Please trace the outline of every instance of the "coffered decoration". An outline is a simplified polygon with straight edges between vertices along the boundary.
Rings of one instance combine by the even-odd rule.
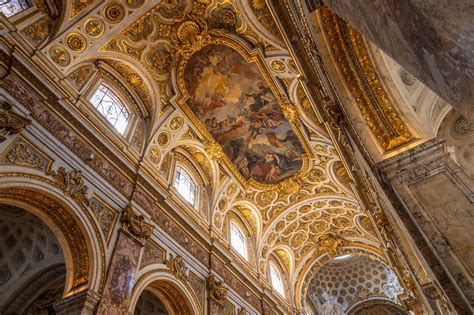
[[[75,257],[73,286],[91,285],[92,300],[96,292],[113,292],[89,305],[119,313],[132,313],[135,304],[144,309],[146,304],[136,296],[146,291],[146,300],[164,299],[163,307],[180,314],[201,314],[203,310],[218,314],[272,314],[303,314],[307,310],[317,311],[337,300],[342,315],[357,303],[373,298],[384,299],[395,305],[421,304],[414,293],[416,275],[425,272],[418,258],[407,262],[406,253],[419,252],[408,245],[406,234],[372,175],[364,149],[358,150],[359,135],[352,135],[351,124],[334,83],[348,86],[363,119],[384,155],[418,139],[386,92],[361,35],[319,2],[320,35],[329,41],[324,53],[335,59],[345,81],[332,83],[322,53],[312,40],[313,32],[305,18],[304,1],[226,0],[123,0],[89,1],[70,0],[63,5],[55,23],[34,5],[30,11],[34,20],[24,19],[18,33],[0,46],[0,56],[9,62],[1,67],[0,93],[18,102],[1,102],[0,116],[0,150],[0,165],[10,177],[19,173],[21,178],[44,176],[55,191],[35,203],[47,202],[62,211],[54,216]],[[73,231],[95,232],[91,238],[67,234],[68,222],[75,218],[91,221],[85,227],[73,225]],[[453,128],[461,138],[472,134],[472,124],[460,117]],[[101,241],[101,259],[87,256],[86,247]],[[31,196],[33,189],[4,188],[0,182],[0,191]],[[71,201],[71,214],[52,201],[55,197]],[[0,30],[6,25],[13,31],[16,21],[0,18]],[[101,287],[92,287],[96,272],[100,272]],[[115,270],[111,276],[104,270]]]

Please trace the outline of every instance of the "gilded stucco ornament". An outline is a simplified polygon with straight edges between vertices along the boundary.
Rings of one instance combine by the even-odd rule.
[[[274,59],[270,61],[270,65],[273,70],[277,73],[283,73],[287,70],[286,69],[285,65],[283,61],[276,59]]]
[[[318,255],[327,254],[331,256],[335,256],[339,253],[340,249],[345,243],[344,239],[337,235],[333,234],[323,234],[318,238],[317,247],[316,252],[317,250]]]
[[[5,101],[0,101],[0,143],[6,140],[6,136],[13,135],[20,133],[26,126],[31,124],[31,120],[23,117],[16,113],[12,109],[12,105]]]
[[[379,145],[386,151],[390,150],[413,140],[414,138],[381,83],[369,56],[362,36],[351,27],[345,23],[334,13],[324,6],[320,11],[322,19],[322,27],[328,37],[331,44],[329,45],[352,95],[357,101],[356,103],[364,120],[376,138]]]
[[[172,118],[169,125],[171,130],[174,131],[179,131],[183,125],[184,123],[184,121],[183,117],[179,116],[176,116]]]
[[[68,65],[69,65],[70,61],[71,61],[69,53],[61,46],[57,45],[50,48],[49,53],[50,56],[53,61],[54,62],[60,66],[64,67]]]
[[[179,279],[182,281],[188,281],[189,277],[189,275],[188,268],[186,267],[182,256],[178,255],[175,258],[170,252],[170,258],[165,261],[165,263],[173,274]]]
[[[108,22],[113,24],[118,23],[123,20],[123,19],[125,15],[125,11],[124,7],[120,3],[114,2],[109,4],[104,8],[103,13],[104,16]]]
[[[211,275],[207,277],[206,282],[210,297],[220,304],[224,306],[227,300],[227,293],[228,289],[225,287],[221,281],[217,281],[214,275]]]
[[[150,159],[154,164],[158,164],[159,163],[161,159],[161,155],[160,150],[156,147],[152,147],[150,150],[150,155],[149,153]]]
[[[122,228],[143,245],[145,240],[149,238],[152,234],[154,228],[153,224],[146,222],[146,221],[143,215],[136,215],[131,206],[127,206],[123,211],[122,216],[120,220],[122,223]]]
[[[83,26],[84,33],[85,33],[92,38],[97,38],[101,36],[104,33],[105,29],[105,25],[104,23],[101,19],[94,17],[87,20],[86,21]]]
[[[9,162],[16,165],[24,166],[34,168],[38,168],[40,169],[44,167],[45,161],[37,154],[31,150],[25,142],[18,141],[18,142],[14,144],[13,148],[7,153],[6,157]]]
[[[87,46],[87,43],[83,35],[74,32],[69,34],[68,34],[66,38],[66,43],[67,45],[72,51],[77,52],[81,52],[85,50]]]
[[[215,141],[211,140],[207,142],[206,141],[205,148],[206,152],[209,157],[209,158],[213,159],[218,160],[222,159],[224,156],[224,151],[223,153],[221,146]]]
[[[67,171],[64,167],[60,167],[55,171],[51,171],[46,174],[52,176],[54,180],[59,187],[64,193],[65,195],[69,196],[73,199],[80,204],[87,205],[89,204],[89,200],[87,196],[88,188],[85,184],[82,174],[81,170],[75,170]]]

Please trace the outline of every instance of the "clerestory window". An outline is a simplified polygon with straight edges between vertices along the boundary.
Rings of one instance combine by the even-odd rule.
[[[29,8],[28,2],[25,0],[0,0],[0,12],[1,12],[7,17],[9,17]]]
[[[175,188],[182,197],[194,207],[196,202],[196,196],[197,188],[195,183],[191,177],[182,167],[178,166],[176,171],[176,175],[174,185]]]
[[[285,296],[284,291],[284,289],[281,275],[278,269],[272,264],[270,264],[270,274],[271,282],[273,289],[279,293],[280,295],[284,297]]]
[[[101,84],[96,90],[92,96],[90,100],[92,104],[97,110],[109,123],[113,125],[120,134],[124,134],[128,124],[130,117],[130,113],[117,96],[112,90],[105,85]]]
[[[230,241],[231,245],[241,256],[247,260],[248,258],[245,237],[243,233],[239,227],[233,222],[231,222],[230,227]]]

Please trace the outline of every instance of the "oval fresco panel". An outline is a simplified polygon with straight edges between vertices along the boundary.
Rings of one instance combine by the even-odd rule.
[[[270,184],[278,182],[289,177],[298,171],[302,164],[302,145],[290,123],[285,117],[275,96],[268,85],[255,62],[247,62],[238,52],[231,48],[223,45],[209,45],[197,52],[189,60],[184,71],[186,87],[190,96],[186,103],[203,124],[212,137],[221,145],[224,152],[245,179],[253,179],[259,183]]]

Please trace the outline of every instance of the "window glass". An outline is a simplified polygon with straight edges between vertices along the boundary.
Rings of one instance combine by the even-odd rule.
[[[196,185],[192,179],[186,171],[182,167],[178,167],[176,172],[176,176],[174,186],[180,195],[188,202],[194,207],[195,206],[196,190]]]
[[[281,275],[277,268],[272,264],[270,264],[270,274],[272,287],[281,295],[284,297],[284,290]]]
[[[130,116],[130,114],[125,106],[121,102],[112,90],[107,87],[101,84],[94,93],[90,100],[92,104],[99,112],[105,118],[114,126],[116,130],[122,134],[125,132]]]
[[[230,232],[231,236],[231,245],[240,255],[246,259],[247,259],[247,251],[245,241],[245,237],[244,235],[237,225],[233,222],[231,222]]]
[[[0,0],[0,11],[7,17],[13,16],[14,15],[22,11],[27,9],[29,6],[26,0]]]

